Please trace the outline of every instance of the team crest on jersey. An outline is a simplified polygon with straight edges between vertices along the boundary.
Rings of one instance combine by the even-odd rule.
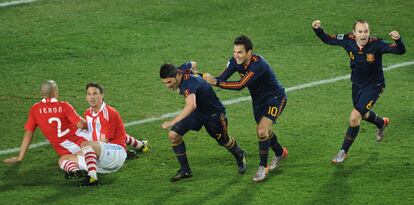
[[[373,63],[371,62],[375,61],[375,59],[374,54],[367,53],[369,54],[365,55],[367,56],[367,60],[366,58],[367,62]]]
[[[339,34],[336,36],[337,40],[343,40],[344,38],[344,34]]]
[[[352,60],[356,59],[355,58],[352,51],[350,51],[349,54],[350,59]]]

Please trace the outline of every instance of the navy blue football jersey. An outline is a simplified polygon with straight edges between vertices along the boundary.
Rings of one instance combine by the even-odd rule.
[[[195,76],[191,74],[183,74],[179,87],[179,93],[185,97],[189,96],[191,94],[196,94],[196,111],[205,116],[210,116],[216,114],[224,113],[225,109],[223,105],[219,100],[211,86],[205,81],[201,78]]]
[[[248,87],[253,103],[254,104],[261,104],[266,102],[269,98],[285,96],[286,95],[283,86],[279,83],[273,70],[266,60],[260,55],[253,54],[251,60],[250,64],[246,66],[237,64],[236,60],[232,57],[229,61],[227,67],[224,71],[220,76],[216,77],[217,81],[217,86],[224,89],[236,90],[240,90],[246,87]],[[234,72],[238,72],[241,78],[239,81],[226,81]]]
[[[385,87],[385,82],[383,73],[382,56],[386,53],[392,53],[400,55],[405,54],[405,47],[401,39],[398,40],[393,43],[388,43],[376,37],[370,36],[367,44],[362,49],[357,45],[355,37],[352,33],[344,34],[329,35],[321,28],[313,30],[324,43],[331,45],[337,45],[343,47],[346,51],[350,59],[351,75],[351,80],[354,86],[361,88],[366,87]]]

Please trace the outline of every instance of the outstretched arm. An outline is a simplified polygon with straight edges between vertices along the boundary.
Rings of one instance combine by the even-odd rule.
[[[328,34],[322,29],[320,20],[316,20],[312,22],[312,27],[315,33],[325,44],[334,45],[341,45],[341,41],[342,41],[344,36],[330,35]]]
[[[393,53],[399,55],[401,55],[405,53],[406,51],[404,44],[401,39],[401,37],[398,31],[393,31],[388,34],[392,37],[391,38],[396,42],[391,44],[385,43],[384,43],[385,45],[381,50],[382,53]]]
[[[31,131],[26,130],[24,134],[20,148],[20,151],[18,156],[15,156],[4,160],[4,163],[13,164],[17,163],[21,161],[23,161],[25,155],[31,143],[33,136],[33,132]]]
[[[236,70],[233,63],[232,64],[232,60],[230,60],[227,65],[226,69],[218,76],[217,77],[213,77],[211,74],[207,73],[203,74],[203,79],[209,83],[209,84],[213,85],[218,86],[218,82],[222,82],[227,80],[235,71],[236,73]]]
[[[241,90],[248,86],[251,82],[255,81],[258,77],[259,76],[257,72],[252,71],[248,71],[239,81],[222,81],[218,79],[217,78],[216,83],[215,85],[223,89],[236,90]]]

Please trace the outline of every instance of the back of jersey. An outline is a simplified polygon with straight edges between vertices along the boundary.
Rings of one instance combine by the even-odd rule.
[[[36,127],[39,127],[43,134],[49,141],[56,150],[58,145],[59,144],[70,138],[75,136],[75,133],[77,129],[76,125],[80,120],[79,116],[74,109],[69,103],[65,102],[60,102],[53,98],[46,98],[32,106],[29,115],[27,122],[24,129],[31,131],[35,131]]]

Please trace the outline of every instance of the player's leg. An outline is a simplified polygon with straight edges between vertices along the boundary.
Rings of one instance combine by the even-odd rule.
[[[262,117],[260,121],[257,126],[257,130],[256,131],[259,142],[259,155],[260,159],[258,171],[256,173],[253,179],[255,182],[263,181],[266,177],[268,170],[267,164],[269,148],[270,148],[270,134],[272,133],[271,128],[272,130],[273,121],[270,119],[266,117]]]
[[[269,164],[269,170],[274,170],[279,166],[279,162],[283,159],[284,159],[288,156],[288,152],[287,148],[283,147],[282,146],[278,140],[276,133],[272,131],[270,135],[270,147],[273,151],[275,153],[272,159]],[[273,123],[276,123],[276,120],[279,118],[285,107],[287,102],[287,98],[286,96],[278,98],[274,98],[268,106],[268,111],[265,115],[267,118],[272,119]],[[274,107],[278,107],[277,112],[273,107]],[[276,111],[276,115],[275,116],[275,111]]]
[[[60,157],[58,161],[59,166],[64,172],[65,170],[65,178],[67,179],[71,179],[75,178],[84,177],[86,174],[87,173],[83,170],[81,170],[78,164],[77,154],[68,154]]]
[[[246,171],[246,155],[245,151],[240,148],[234,138],[229,136],[227,131],[228,123],[227,119],[224,113],[209,119],[203,119],[204,125],[206,130],[209,134],[210,136],[216,140],[219,145],[224,147],[235,157],[238,167],[238,171],[241,175],[242,174]]]
[[[116,144],[100,142],[101,148],[101,153],[99,157],[98,156],[97,172],[100,173],[111,173],[115,172],[120,169],[123,165],[126,159],[126,151],[124,147],[118,144]]]
[[[132,136],[128,134],[126,134],[126,144],[131,146],[135,148],[133,149],[139,150],[143,152],[147,152],[149,147],[148,145],[149,145],[147,140],[138,140]]]
[[[357,136],[360,128],[360,124],[362,117],[361,113],[355,107],[351,112],[349,122],[349,126],[346,133],[340,150],[337,155],[336,155],[332,161],[333,164],[341,163],[347,158],[347,154],[350,147],[351,147]]]
[[[376,137],[377,141],[381,141],[384,137],[384,131],[387,126],[388,126],[389,120],[387,117],[382,117],[378,116],[375,112],[371,110],[376,102],[378,100],[384,89],[382,88],[375,88],[368,91],[367,92],[367,99],[370,99],[368,105],[370,109],[369,110],[363,117],[364,120],[373,124],[376,125],[377,129]]]
[[[169,131],[168,136],[169,139],[171,143],[173,151],[175,154],[178,161],[180,165],[180,168],[175,175],[171,178],[171,182],[175,182],[185,178],[189,178],[193,175],[191,175],[191,170],[189,165],[187,156],[185,143],[183,139],[183,136],[180,135],[174,131]]]
[[[174,176],[169,180],[172,182],[180,181],[182,179],[188,178],[192,177],[191,170],[189,165],[187,156],[186,151],[186,146],[183,137],[189,130],[195,130],[197,131],[201,129],[202,125],[201,121],[199,120],[196,112],[194,112],[188,116],[174,125],[168,133],[168,137],[171,143],[173,151],[175,154],[178,161],[180,165],[180,168]]]
[[[99,184],[98,180],[97,171],[97,162],[99,157],[101,153],[101,146],[100,142],[94,141],[86,141],[81,143],[82,152],[85,158],[86,166],[87,166],[88,176],[86,177],[84,182],[82,182],[82,185],[88,186],[93,185],[97,185]],[[89,185],[87,182],[85,181],[89,181]]]
[[[359,127],[362,116],[358,109],[359,108],[363,107],[362,104],[361,98],[363,91],[362,93],[363,90],[353,85],[352,90],[352,99],[354,108],[351,112],[349,120],[349,125],[342,144],[341,148],[334,158],[330,161],[334,164],[341,163],[347,158],[347,152],[350,147],[354,141],[359,131]]]

